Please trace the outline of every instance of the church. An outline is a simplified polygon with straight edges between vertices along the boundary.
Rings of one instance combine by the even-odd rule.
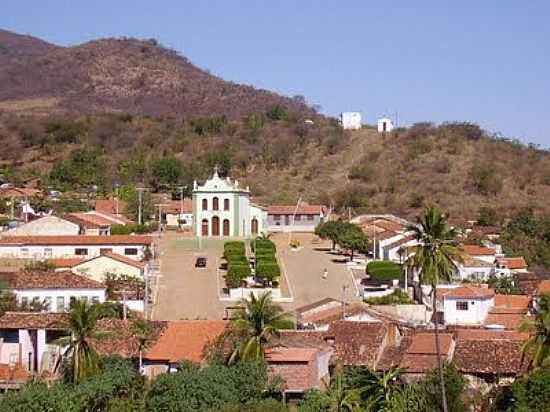
[[[248,237],[267,232],[267,209],[255,204],[250,201],[250,187],[240,187],[237,180],[232,181],[229,177],[225,178],[220,177],[216,168],[212,177],[202,185],[194,181],[192,195],[193,231],[196,236],[207,237]]]

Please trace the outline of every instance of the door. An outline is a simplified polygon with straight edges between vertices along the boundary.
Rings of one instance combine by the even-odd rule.
[[[219,223],[220,225],[219,218],[220,217],[215,216],[213,217],[212,218],[212,236],[219,236],[220,234],[220,230]]]
[[[251,231],[253,235],[257,235],[258,233],[258,220],[255,218],[253,218],[251,222]]]
[[[201,235],[204,236],[208,236],[208,221],[207,219],[203,219],[201,223]]]
[[[223,222],[223,236],[230,236],[230,223],[228,219],[224,219]]]
[[[289,215],[285,215],[285,226],[289,226],[290,224],[290,217]]]

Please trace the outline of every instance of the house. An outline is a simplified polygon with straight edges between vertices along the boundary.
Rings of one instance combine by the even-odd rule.
[[[495,272],[497,276],[510,276],[515,273],[527,273],[528,265],[523,257],[497,257],[495,260]]]
[[[361,113],[357,112],[342,112],[340,115],[340,124],[344,130],[357,130],[361,129],[362,125],[361,117]]]
[[[277,377],[281,378],[284,384],[283,394],[287,400],[290,397],[300,397],[307,391],[313,389],[323,389],[323,382],[327,383],[330,376],[329,371],[329,362],[332,350],[328,349],[323,350],[313,347],[309,348],[299,347],[284,347],[279,347],[266,349],[266,360],[268,367],[268,377],[273,378]]]
[[[3,236],[59,236],[80,235],[80,224],[55,216],[51,215],[49,216],[45,216],[29,222],[3,233]]]
[[[477,387],[488,384],[510,384],[517,377],[524,373],[527,369],[528,363],[526,358],[523,354],[523,346],[529,334],[512,331],[502,331],[467,329],[457,330],[456,345],[453,358],[453,362],[459,371],[464,375],[470,386]]]
[[[38,195],[40,192],[40,190],[31,188],[24,188],[8,187],[0,189],[0,199],[17,200],[22,201],[26,201],[30,197]]]
[[[426,373],[437,368],[437,352],[435,340],[435,334],[432,332],[421,332],[413,335],[410,339],[410,343],[404,352],[399,362],[399,367],[404,369],[403,377],[406,382],[410,382],[420,378]],[[439,335],[439,344],[442,361],[451,361],[455,350],[455,342],[452,334],[443,331]]]
[[[529,308],[531,304],[531,297],[524,295],[506,295],[496,294],[494,307],[490,308],[489,313],[484,322],[485,328],[496,329],[502,329],[517,330],[521,324],[527,317],[529,313]]]
[[[57,313],[11,312],[6,312],[0,318],[0,364],[10,364],[31,373],[49,371],[53,371],[61,355],[61,348],[54,342],[59,338],[67,335],[67,319],[65,314]]]
[[[41,272],[22,271],[18,272],[10,272],[0,273],[0,278],[15,295],[18,304],[25,307],[34,301],[42,304],[46,312],[65,312],[69,307],[71,301],[75,299],[82,299],[97,303],[101,303],[105,301],[106,297],[106,289],[105,285],[88,278],[68,272]]]
[[[102,199],[96,199],[94,207],[95,211],[101,213],[114,215],[120,218],[124,218],[123,214],[127,212],[128,204],[126,202],[115,197],[116,198]]]
[[[111,226],[115,223],[111,220],[99,214],[83,212],[68,213],[63,217],[67,220],[79,225],[80,230],[78,234],[96,236],[106,236],[110,235]]]
[[[495,296],[494,290],[485,287],[465,286],[446,288],[438,288],[443,300],[443,317],[445,325],[481,325],[485,320],[491,308],[494,306]]]
[[[106,252],[102,254],[86,260],[82,260],[74,263],[70,268],[73,273],[82,275],[99,282],[104,282],[107,274],[120,275],[124,275],[140,279],[144,279],[148,271],[148,263],[144,261],[140,261],[112,252]]]
[[[64,236],[7,236],[0,238],[0,258],[26,258],[39,259],[62,258],[88,258],[101,255],[103,253],[112,252],[126,256],[139,261],[143,260],[149,252],[152,244],[152,238],[148,236],[119,235],[107,236]]]
[[[465,255],[462,260],[462,262],[455,262],[456,268],[455,279],[461,281],[467,280],[480,282],[481,281],[487,281],[494,271],[494,265],[484,260]]]
[[[263,208],[250,202],[251,193],[249,188],[240,187],[238,181],[233,181],[229,178],[220,178],[216,168],[213,176],[200,186],[195,180],[192,194],[193,226],[195,235],[201,237],[227,237],[231,236],[240,237],[247,237],[259,234],[267,230],[267,211]]]
[[[390,132],[392,131],[394,127],[393,122],[392,120],[386,117],[383,117],[377,120],[377,128],[379,133],[383,133]]]
[[[227,325],[227,321],[217,320],[182,320],[180,321],[169,321],[163,331],[158,338],[143,355],[144,371],[145,375],[150,376],[154,376],[160,373],[167,372],[175,369],[182,360],[198,363],[202,363],[205,359],[205,352],[210,344],[214,342],[226,329]]]
[[[358,303],[349,305],[337,300],[331,298],[327,298],[296,309],[297,322],[300,328],[317,330],[328,331],[329,327],[333,322],[341,320],[353,321],[376,322],[378,320],[369,314],[367,305]]]
[[[305,203],[300,203],[296,205],[279,205],[269,206],[267,210],[267,231],[272,232],[314,232],[316,227],[326,219],[326,210],[324,206],[318,205],[309,205]]]
[[[162,219],[165,223],[167,228],[186,228],[191,229],[193,226],[193,220],[192,199],[184,199],[182,200],[176,200],[166,201],[158,205],[161,211]]]
[[[484,246],[472,245],[463,245],[461,248],[464,254],[473,258],[481,260],[491,264],[493,264],[495,261],[497,253],[496,253],[495,249],[489,248]]]

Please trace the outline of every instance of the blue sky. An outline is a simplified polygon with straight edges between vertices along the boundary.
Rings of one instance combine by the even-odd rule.
[[[179,51],[197,65],[227,79],[277,91],[286,95],[304,95],[309,102],[320,105],[324,113],[335,115],[342,111],[361,111],[367,122],[373,123],[378,116],[397,113],[400,125],[426,120],[437,122],[448,120],[472,121],[493,132],[550,148],[550,2],[545,0],[515,1],[508,0],[416,1],[327,1],[313,0],[241,1],[221,0],[217,1],[65,0],[34,1],[30,0],[2,0],[0,27],[22,33],[30,34],[60,45],[72,45],[102,37],[121,37],[156,38],[163,44]]]

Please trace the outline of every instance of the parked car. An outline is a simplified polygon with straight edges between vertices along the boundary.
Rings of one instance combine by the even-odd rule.
[[[195,265],[196,268],[205,268],[207,264],[207,258],[205,257],[197,257]]]

